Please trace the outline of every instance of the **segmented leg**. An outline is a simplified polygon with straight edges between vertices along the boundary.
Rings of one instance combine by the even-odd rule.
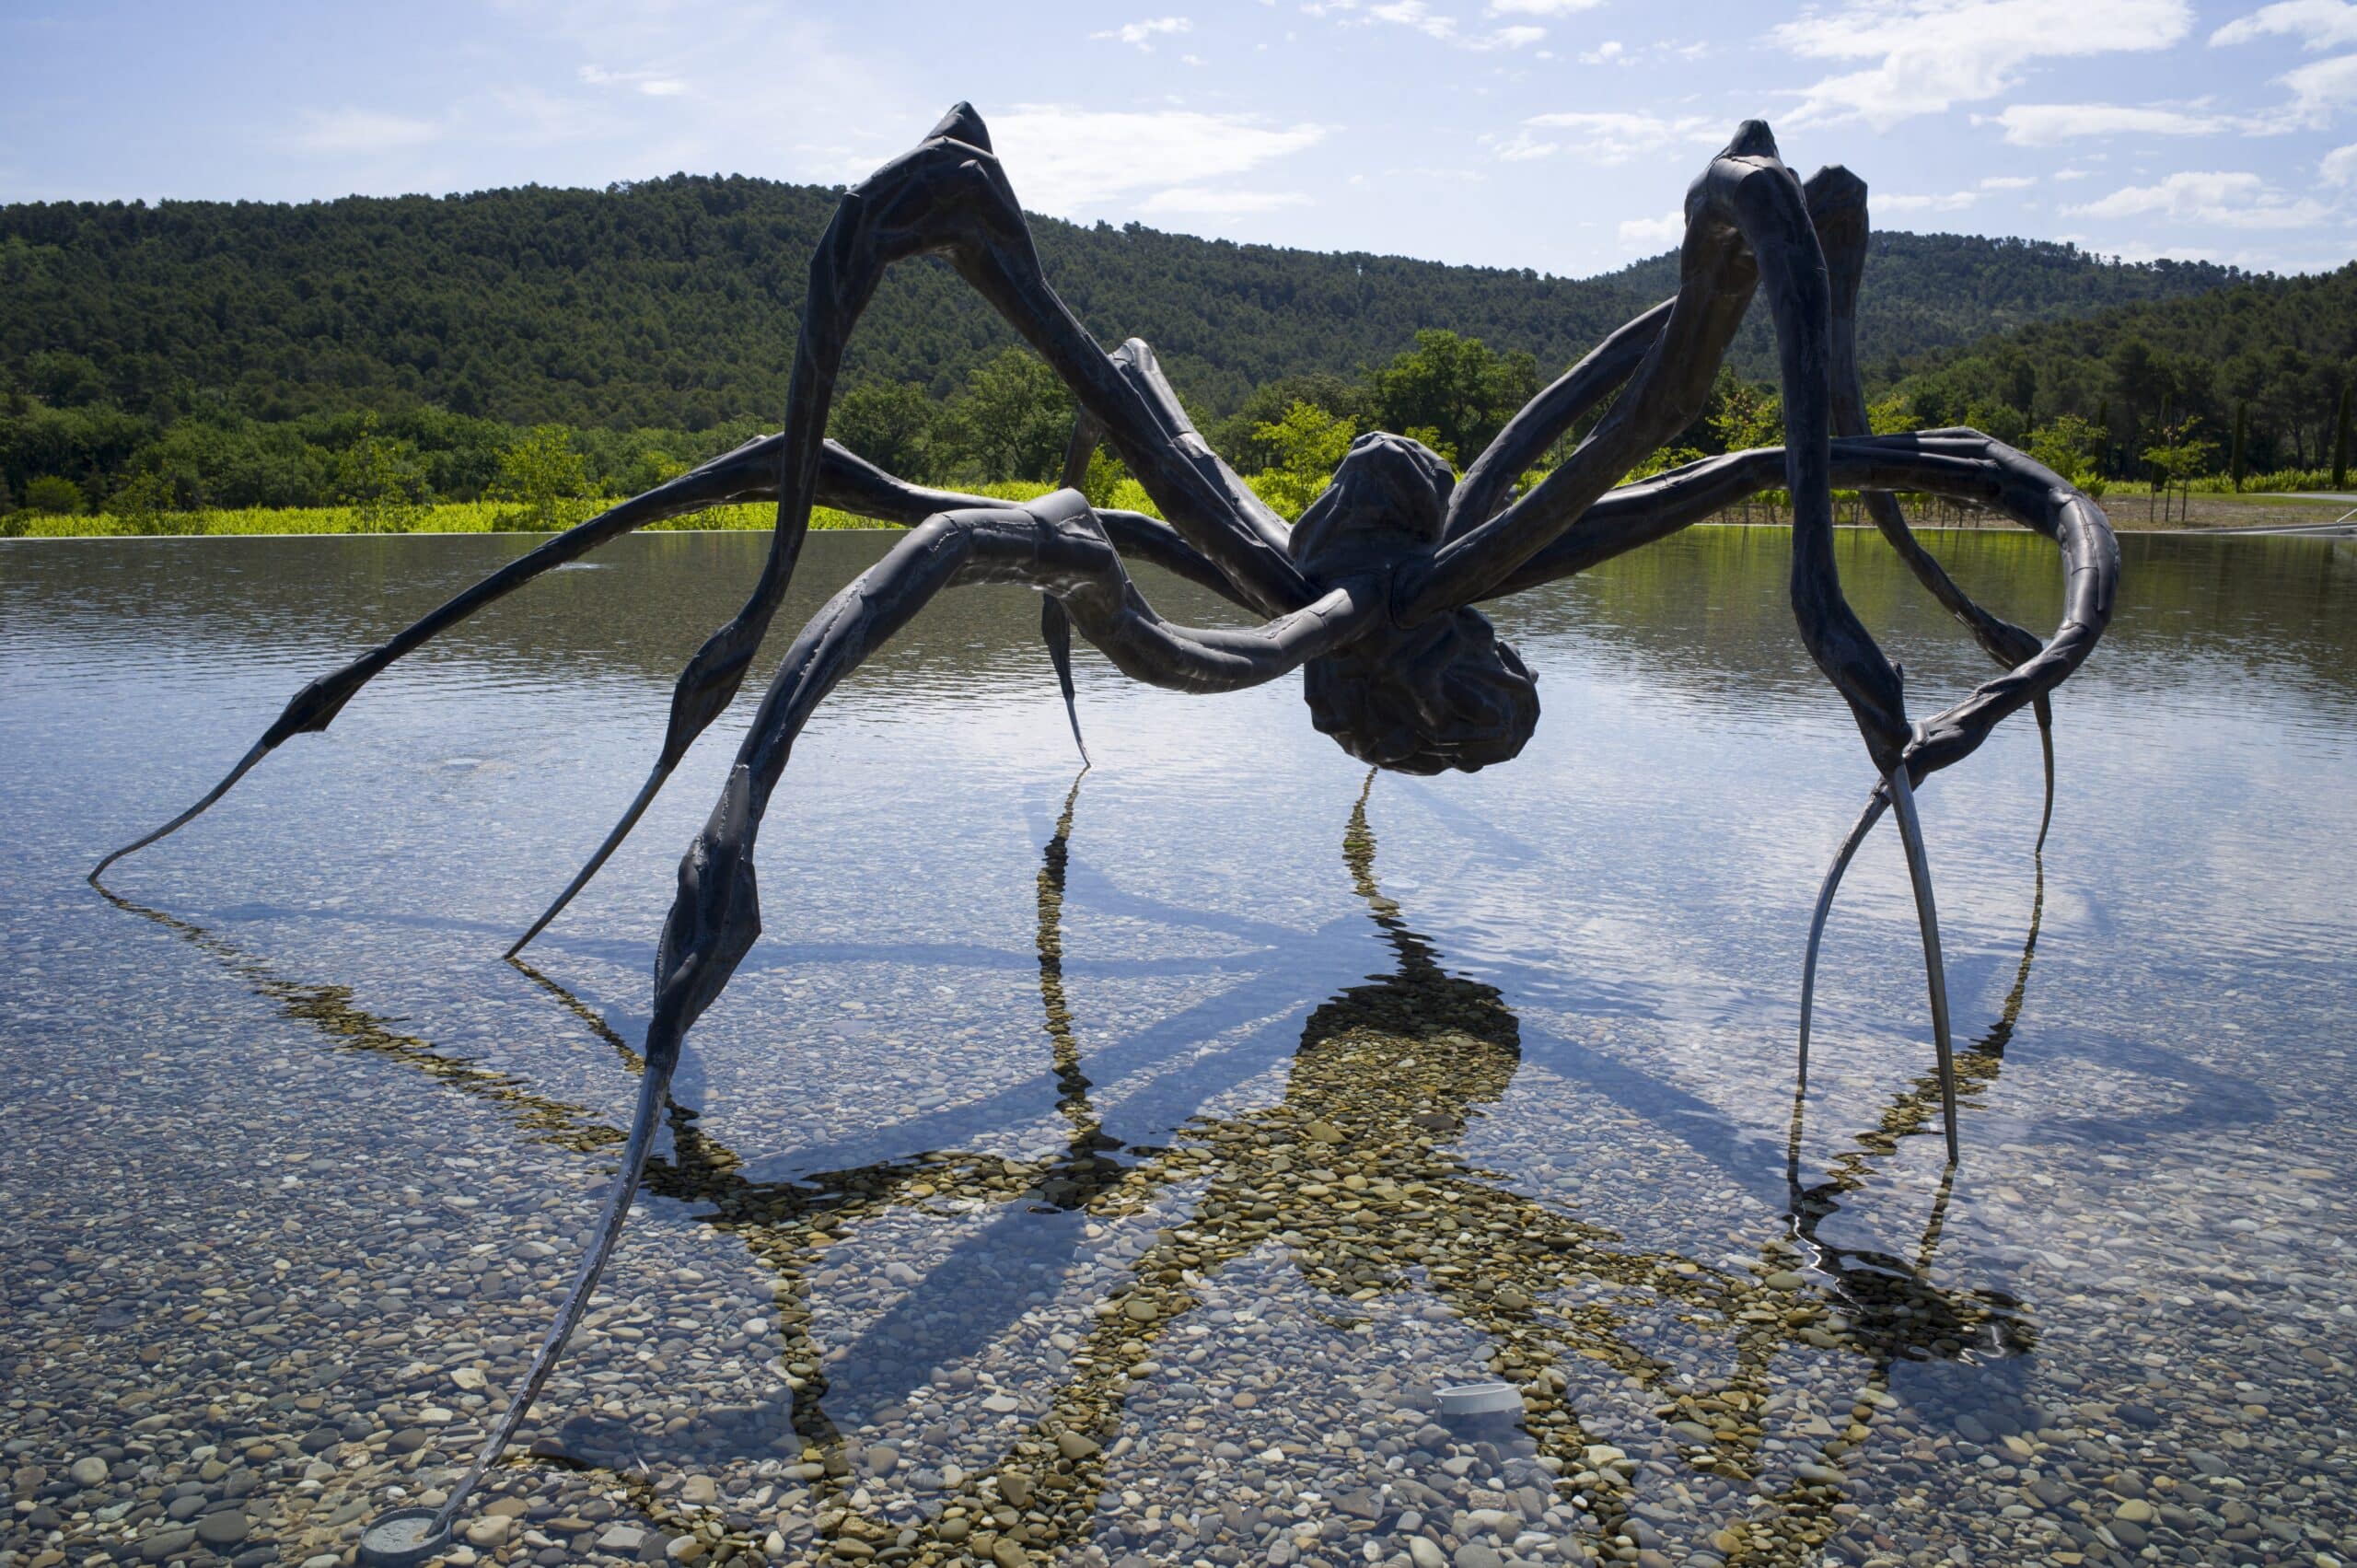
[[[1193,631],[1163,621],[1137,592],[1105,531],[1078,493],[1062,491],[1022,508],[993,506],[943,514],[912,530],[878,563],[833,598],[796,639],[754,718],[714,810],[679,865],[678,895],[659,943],[639,1102],[586,1258],[525,1380],[435,1522],[443,1529],[513,1436],[579,1320],[617,1241],[639,1180],[686,1032],[720,992],[761,930],[752,854],[761,822],[802,727],[819,702],[938,592],[966,582],[1015,582],[1037,587],[1062,602],[1079,631],[1128,675],[1169,689],[1201,693],[1239,690],[1273,679],[1367,627],[1383,610],[1365,583],[1337,587],[1312,605],[1252,631]]]
[[[1858,819],[1840,844],[1822,883],[1814,912],[1806,946],[1801,994],[1797,1085],[1804,1093],[1806,1086],[1814,987],[1822,935],[1839,885],[1856,851],[1889,803],[1886,790],[1878,784]]]

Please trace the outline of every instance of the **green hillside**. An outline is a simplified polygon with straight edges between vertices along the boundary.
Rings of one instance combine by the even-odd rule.
[[[107,399],[134,415],[162,420],[208,399],[262,420],[415,401],[517,423],[699,430],[780,408],[807,257],[836,199],[830,190],[745,179],[678,176],[601,192],[525,188],[441,198],[350,199],[317,203],[46,203],[0,207],[0,384]],[[1295,250],[1036,218],[1034,226],[1051,279],[1101,339],[1146,336],[1199,415],[1214,420],[1272,377],[1315,371],[1348,373],[1389,360],[1422,328],[1444,328],[1534,355],[1550,377],[1622,319],[1674,289],[1674,257],[1585,281],[1361,254]],[[1876,239],[1864,308],[1862,349],[1870,366],[1977,338],[1996,326],[2217,287],[2238,274],[2205,264],[2121,266],[2052,244],[1895,234]],[[902,267],[879,294],[854,344],[847,379],[914,380],[943,395],[1012,336],[942,265]],[[1737,369],[1764,377],[1771,364],[1763,339],[1747,342]]]
[[[2090,454],[2103,473],[2142,475],[2145,449],[2156,444],[2210,447],[2197,456],[2196,472],[2231,473],[2239,422],[2244,471],[2328,470],[2334,462],[2337,424],[2346,423],[2344,394],[2357,377],[2357,262],[2328,274],[2249,280],[2191,296],[2119,306],[2078,319],[2028,325],[1972,344],[1921,355],[1902,367],[1898,389],[1923,424],[1971,423],[2011,440],[2070,418],[2088,422],[2100,450]]]

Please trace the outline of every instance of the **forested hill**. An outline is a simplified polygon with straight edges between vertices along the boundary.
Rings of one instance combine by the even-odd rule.
[[[443,198],[350,199],[317,203],[29,204],[0,207],[0,381],[52,402],[105,399],[153,421],[203,401],[263,420],[417,401],[519,423],[699,429],[781,408],[805,266],[837,196],[827,189],[745,179],[678,176],[601,192],[523,188]],[[1103,341],[1145,336],[1202,419],[1231,412],[1256,386],[1287,374],[1379,366],[1409,345],[1418,328],[1445,328],[1537,356],[1542,378],[1557,373],[1614,325],[1673,290],[1672,256],[1587,281],[1351,253],[1320,253],[1033,219],[1050,279]],[[1870,371],[2019,322],[2217,287],[2237,274],[2205,264],[2119,265],[2051,244],[1890,233],[1876,238],[1862,313],[1862,351]],[[853,343],[846,381],[912,380],[944,395],[1013,336],[944,266],[900,267],[878,294]],[[1746,375],[1772,374],[1763,338],[1737,360]]]
[[[2126,305],[2078,319],[2029,325],[1974,344],[1929,354],[1905,366],[1898,386],[1921,424],[1969,423],[2009,439],[2067,417],[2087,421],[2113,471],[2132,471],[2138,455],[2162,438],[2207,446],[2205,472],[2231,470],[2239,424],[2244,468],[2251,473],[2317,468],[2330,460],[2345,392],[2357,379],[2357,262],[2328,274],[2251,280],[2194,296]]]
[[[1860,358],[1867,380],[1878,386],[1897,378],[1902,363],[2036,322],[2078,318],[2132,302],[2170,300],[2210,292],[2249,276],[2211,262],[2162,260],[2143,264],[2102,259],[2070,245],[2017,238],[1893,231],[1874,234],[1859,308]],[[1598,286],[1620,286],[1645,298],[1664,298],[1678,286],[1677,256],[1669,252],[1591,281]],[[1736,369],[1755,380],[1775,377],[1772,340],[1765,309],[1752,311],[1733,349]]]

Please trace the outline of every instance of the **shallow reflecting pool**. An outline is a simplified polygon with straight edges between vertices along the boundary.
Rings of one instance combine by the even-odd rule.
[[[1080,777],[1028,594],[981,588],[945,598],[819,712],[761,839],[765,935],[691,1041],[664,1146],[590,1319],[453,1561],[1105,1563],[2326,1563],[2357,1562],[2351,999],[2357,970],[2357,551],[2322,540],[2131,539],[2116,628],[2057,701],[2061,795],[2041,865],[2038,738],[2025,717],[1922,793],[1963,1055],[1963,1164],[1945,1178],[1919,947],[1896,836],[1868,842],[1829,926],[1805,1104],[1793,1095],[1800,951],[1820,870],[1872,783],[1852,727],[1791,628],[1781,531],[1702,528],[1496,614],[1542,679],[1539,734],[1516,762],[1473,776],[1373,778],[1310,727],[1295,682],[1217,700],[1139,690],[1084,653],[1080,708],[1097,767]],[[0,1473],[13,1487],[0,1562],[344,1562],[366,1518],[450,1482],[563,1295],[633,1098],[656,930],[755,694],[718,725],[602,878],[513,967],[498,957],[600,836],[653,758],[676,668],[750,586],[762,540],[685,534],[628,540],[472,621],[262,766],[212,816],[86,887],[91,860],[193,799],[303,684],[521,547],[503,538],[89,541],[0,545],[1,978]],[[1925,708],[1983,677],[1980,656],[1866,534],[1843,535],[1843,580]],[[2049,627],[2061,598],[2050,546],[1996,531],[1937,537],[1956,575],[2016,621]],[[784,628],[886,548],[882,535],[815,536]],[[1519,1390],[1520,1416],[1448,1416],[1439,1388],[1496,1378]],[[1203,622],[1235,618],[1195,590],[1149,578],[1158,605]]]

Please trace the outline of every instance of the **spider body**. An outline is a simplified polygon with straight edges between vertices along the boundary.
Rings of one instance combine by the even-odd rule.
[[[1043,595],[1042,632],[1069,709],[1074,630],[1127,678],[1205,695],[1248,689],[1302,669],[1313,722],[1356,757],[1402,772],[1471,771],[1517,755],[1538,714],[1533,675],[1474,605],[1583,571],[1776,488],[1793,509],[1791,600],[1802,645],[1856,720],[1876,784],[1821,889],[1802,984],[1802,1073],[1818,934],[1849,854],[1887,807],[1904,840],[1922,936],[1950,1161],[1956,1157],[1955,1082],[1936,914],[1913,790],[2026,706],[2038,716],[2053,803],[2049,695],[2089,656],[2109,621],[2119,571],[2116,541],[2096,504],[2027,456],[1970,429],[1869,437],[1852,328],[1866,240],[1864,184],[1838,168],[1803,183],[1783,166],[1765,123],[1747,121],[1689,191],[1678,294],[1619,329],[1516,414],[1458,478],[1432,451],[1396,435],[1361,436],[1325,492],[1293,526],[1260,502],[1198,434],[1148,348],[1134,338],[1108,354],[1049,285],[981,118],[961,103],[914,149],[846,193],[812,254],[783,428],[549,540],[297,696],[226,776],[185,813],[100,861],[90,877],[205,811],[278,744],[326,726],[376,674],[482,606],[633,528],[718,505],[774,498],[779,516],[767,563],[744,608],[708,638],[680,675],[656,767],[604,842],[509,955],[547,925],[620,844],[698,736],[731,703],[789,586],[814,505],[823,503],[909,528],[883,559],[830,601],[794,641],[753,717],[715,808],[679,864],[678,894],[659,936],[639,1100],[589,1251],[524,1381],[425,1532],[437,1539],[523,1421],[585,1309],[637,1191],[684,1038],[761,932],[754,847],[798,734],[828,693],[941,593],[968,583],[1021,583]],[[917,485],[886,473],[823,436],[846,343],[886,271],[923,253],[941,257],[1048,361],[1082,409],[1061,491],[1022,505]],[[1876,528],[2004,672],[1937,714],[1910,720],[1898,672],[1842,598],[1832,543],[1834,486],[1861,491]],[[1914,539],[1891,492],[1957,496],[2002,513],[2057,543],[2064,559],[2064,617],[2044,642],[1974,605]],[[1693,421],[1755,293],[1773,318],[1781,368],[1786,445],[1708,459],[1633,484],[1620,481]],[[1248,630],[1185,628],[1159,617],[1127,570],[1138,559],[1179,575],[1262,620]],[[1158,516],[1093,507],[1074,485],[1099,442],[1109,442],[1155,502]],[[1508,501],[1521,476],[1595,410],[1603,412],[1544,482]]]
[[[1406,626],[1388,614],[1357,640],[1306,663],[1303,690],[1315,726],[1361,761],[1387,769],[1425,775],[1453,769],[1469,772],[1517,756],[1535,729],[1539,713],[1535,678],[1511,645],[1498,637],[1486,615],[1464,606]],[[1413,439],[1379,432],[1358,437],[1330,483],[1293,528],[1289,540],[1293,560],[1314,585],[1367,579],[1379,602],[1388,607],[1398,567],[1405,560],[1429,558],[1441,540],[1455,475],[1445,460]]]

